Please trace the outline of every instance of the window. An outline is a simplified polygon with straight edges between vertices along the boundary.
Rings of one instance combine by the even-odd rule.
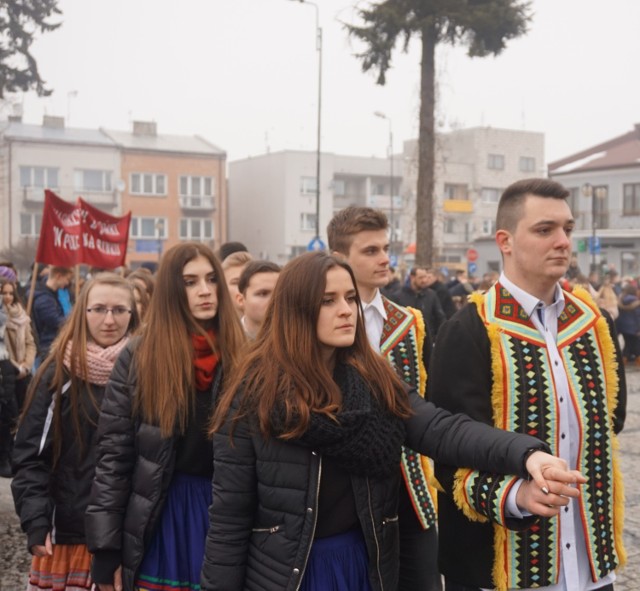
[[[535,158],[531,157],[520,157],[519,162],[519,170],[522,172],[534,172],[536,168],[536,163]]]
[[[486,219],[482,221],[482,235],[494,235],[496,231],[496,224],[495,220],[491,219]]]
[[[192,176],[181,176],[179,180],[179,184],[180,202],[182,207],[200,209],[212,209],[214,206],[214,177]]]
[[[130,228],[130,239],[162,239],[167,237],[167,219],[160,217],[132,217]]]
[[[498,154],[488,154],[488,168],[495,170],[504,170],[505,166],[505,162],[504,155]]]
[[[334,196],[344,196],[345,194],[345,181],[340,179],[334,179],[333,182],[333,190]]]
[[[74,188],[78,191],[101,192],[110,192],[112,189],[112,171],[99,170],[83,169],[83,170],[74,170]]]
[[[42,215],[39,213],[20,213],[20,235],[26,237],[39,237],[42,221]]]
[[[494,203],[498,203],[500,199],[501,194],[501,190],[497,188],[482,188],[481,193],[481,197],[483,202]]]
[[[38,188],[58,188],[58,168],[54,168],[33,166],[20,166],[20,186],[23,188],[33,187]]]
[[[203,218],[181,218],[179,225],[179,236],[181,240],[213,240],[213,222],[211,219]]]
[[[301,223],[300,227],[302,231],[315,231],[316,225],[316,214],[308,213],[301,213]]]
[[[374,183],[372,189],[372,195],[385,195],[387,194],[386,187],[384,183]]]
[[[580,199],[581,193],[579,187],[573,187],[568,188],[569,196],[567,202],[573,215],[574,219],[578,219],[580,212]]]
[[[300,182],[300,193],[303,195],[315,195],[317,191],[317,186],[316,177],[301,177]]]
[[[447,234],[454,234],[455,232],[455,222],[453,219],[447,218],[444,223],[444,232]]]
[[[444,193],[445,199],[452,200],[468,200],[468,189],[466,184],[444,184]]]
[[[640,183],[636,183],[632,184],[623,184],[623,215],[640,215]]]
[[[130,177],[130,193],[136,195],[166,195],[166,177],[164,174],[142,173],[132,173]]]
[[[180,196],[201,197],[214,197],[214,177],[208,176],[181,176],[179,182],[179,190]]]

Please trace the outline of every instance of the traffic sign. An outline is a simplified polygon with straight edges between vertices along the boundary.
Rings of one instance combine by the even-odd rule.
[[[601,252],[601,242],[600,237],[596,236],[597,237],[589,237],[589,250],[590,254],[600,254]]]
[[[468,265],[468,274],[471,275],[475,274],[477,271],[477,264],[474,262],[469,262]]]
[[[326,244],[318,237],[314,237],[309,243],[307,247],[307,251],[322,251],[326,250]]]
[[[396,268],[398,265],[398,256],[394,254],[390,254],[392,255],[389,255],[389,265],[392,267]]]
[[[466,253],[466,257],[469,262],[475,262],[478,258],[478,252],[477,250],[473,248],[469,248]]]

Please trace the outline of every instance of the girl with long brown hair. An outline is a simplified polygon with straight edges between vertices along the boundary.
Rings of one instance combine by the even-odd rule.
[[[94,473],[96,450],[96,428],[106,384],[117,357],[128,341],[128,336],[139,324],[131,287],[125,279],[112,273],[102,273],[86,283],[70,316],[52,345],[48,356],[38,370],[30,386],[16,436],[13,458],[14,477],[12,487],[15,505],[33,557],[29,578],[28,590],[49,589],[73,591],[91,588],[89,553],[86,546],[84,518]]]
[[[199,243],[184,243],[173,247],[164,254],[157,274],[154,292],[141,332],[124,351],[115,368],[108,385],[98,430],[98,459],[92,495],[86,517],[89,549],[94,553],[93,578],[100,590],[112,590],[197,588],[208,521],[207,510],[211,500],[211,479],[213,467],[212,445],[207,433],[208,422],[225,377],[231,374],[246,340],[231,301],[220,265],[209,248]]]
[[[526,510],[553,516],[577,491],[563,483],[582,481],[579,473],[568,471],[563,461],[541,452],[546,446],[535,438],[501,431],[434,407],[414,392],[408,393],[390,365],[373,351],[366,337],[355,280],[349,265],[323,253],[310,253],[293,260],[282,270],[263,326],[249,354],[219,404],[212,423],[214,435],[213,497],[201,584],[202,590],[245,590],[361,591],[397,588],[398,544],[397,512],[401,446],[405,443],[412,449],[447,463],[527,476],[527,468],[540,488],[543,501],[527,504]]]
[[[34,363],[37,349],[31,326],[31,320],[27,314],[19,296],[16,283],[9,281],[0,281],[0,289],[2,297],[2,304],[7,314],[7,320],[5,338],[10,360],[16,371],[15,391],[18,410],[22,410],[31,375],[31,369]]]

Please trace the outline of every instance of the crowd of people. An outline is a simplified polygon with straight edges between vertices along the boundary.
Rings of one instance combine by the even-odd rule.
[[[80,287],[71,269],[39,266],[29,315],[24,306],[25,293],[10,263],[0,265],[0,425],[0,476],[10,478],[15,505],[32,559],[27,589],[125,591],[301,589],[305,591],[478,591],[485,590],[610,591],[626,556],[622,543],[624,498],[615,437],[624,426],[626,399],[624,364],[639,358],[640,326],[637,286],[608,274],[599,285],[582,282],[570,259],[573,222],[564,187],[547,179],[527,179],[507,187],[498,205],[496,241],[504,262],[502,273],[487,273],[479,283],[460,270],[447,282],[434,269],[416,266],[403,279],[389,270],[389,225],[384,213],[368,207],[348,207],[334,214],[327,228],[329,252],[306,253],[281,266],[254,258],[240,242],[227,242],[215,253],[201,243],[185,242],[166,250],[155,273],[143,268],[128,273],[93,270]],[[625,342],[621,352],[616,325]]]

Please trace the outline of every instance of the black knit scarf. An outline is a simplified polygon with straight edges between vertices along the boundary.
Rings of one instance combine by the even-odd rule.
[[[401,447],[405,438],[405,429],[403,420],[382,407],[373,395],[369,387],[354,367],[346,364],[337,364],[333,377],[342,392],[343,401],[342,408],[334,420],[312,411],[308,428],[298,442],[335,459],[337,463],[349,472],[357,475],[384,478],[393,474],[399,470],[401,457]],[[272,426],[277,434],[284,431],[284,413],[281,407],[272,417]]]

